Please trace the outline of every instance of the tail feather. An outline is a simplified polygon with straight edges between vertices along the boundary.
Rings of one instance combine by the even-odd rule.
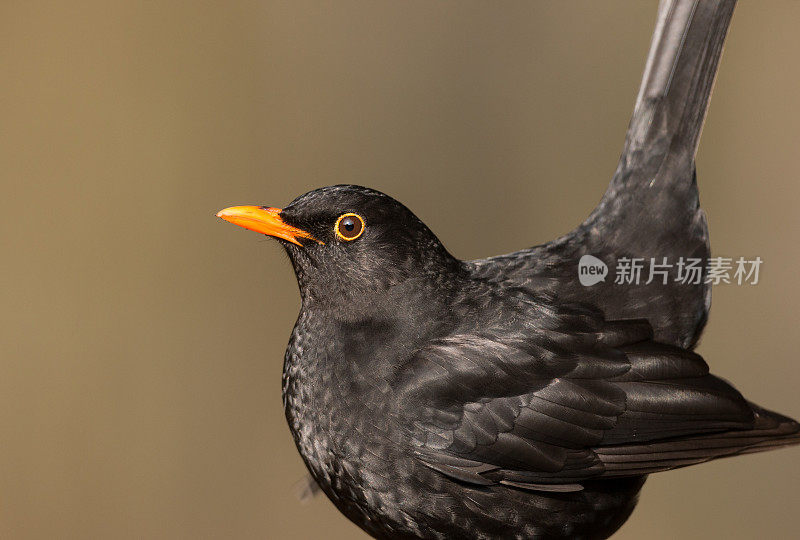
[[[691,181],[693,162],[705,117],[723,46],[735,5],[736,0],[662,0],[659,6],[657,22],[641,85],[627,134],[617,174],[612,183],[612,191],[616,183],[649,182],[667,160],[679,163],[683,170],[684,178],[673,176],[672,180]]]
[[[657,23],[639,93],[616,172],[602,200],[583,224],[562,238],[549,244],[491,260],[506,265],[504,279],[530,288],[548,286],[567,301],[589,302],[601,309],[609,320],[645,318],[652,324],[656,341],[692,348],[697,341],[707,318],[710,302],[710,286],[704,283],[689,284],[671,280],[666,283],[654,281],[645,287],[618,287],[610,279],[588,288],[577,283],[576,263],[586,253],[600,259],[608,266],[616,266],[620,258],[678,262],[681,258],[707,260],[710,251],[706,217],[700,208],[695,174],[694,157],[726,35],[736,0],[661,0]]]

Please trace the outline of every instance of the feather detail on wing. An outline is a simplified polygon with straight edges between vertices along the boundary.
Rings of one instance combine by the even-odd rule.
[[[459,334],[434,341],[422,349],[398,372],[395,387],[410,415],[406,423],[416,456],[428,467],[459,481],[477,485],[502,484],[526,489],[568,491],[579,489],[583,480],[606,477],[633,476],[680,467],[713,459],[797,442],[799,426],[791,420],[750,405],[730,384],[708,373],[708,367],[701,357],[690,351],[651,341],[642,321],[619,321],[599,325],[594,331],[576,332],[572,340],[554,326],[524,338],[519,333],[495,328],[481,334]]]

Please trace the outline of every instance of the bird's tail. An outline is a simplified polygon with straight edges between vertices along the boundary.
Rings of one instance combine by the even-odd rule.
[[[682,258],[707,260],[710,252],[707,222],[699,204],[694,158],[724,42],[736,0],[661,0],[655,29],[642,81],[620,160],[612,181],[600,203],[575,234],[580,235],[582,251],[576,255],[590,254],[611,265],[621,258],[667,261],[673,265]],[[710,303],[710,286],[703,283],[691,284],[672,281],[666,284],[652,283],[645,287],[622,288],[601,284],[592,289],[593,301],[610,317],[622,319],[648,317],[659,341],[690,347],[695,344],[705,323]],[[663,298],[665,302],[655,305],[652,298]],[[570,261],[569,271],[574,273],[574,261]],[[577,295],[587,293],[579,286]]]
[[[693,171],[693,162],[723,47],[724,42],[737,0],[661,0],[652,42],[617,173],[612,184],[633,180],[650,181],[663,166],[686,168],[683,180],[690,182]]]

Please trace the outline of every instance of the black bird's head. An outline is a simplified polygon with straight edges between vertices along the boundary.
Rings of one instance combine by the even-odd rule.
[[[461,263],[450,255],[429,228],[403,205],[387,195],[372,189],[350,185],[339,185],[317,189],[301,196],[282,209],[259,206],[228,207],[217,214],[221,218],[251,230],[277,238],[286,249],[296,273],[303,301],[339,308],[346,304],[355,307],[371,302],[380,302],[384,293],[393,289],[413,289],[421,293],[428,289],[436,290],[458,275]]]

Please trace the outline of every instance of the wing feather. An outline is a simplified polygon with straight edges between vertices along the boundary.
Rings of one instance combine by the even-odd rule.
[[[749,404],[730,384],[708,373],[707,363],[694,352],[642,339],[641,321],[615,321],[606,328],[600,323],[591,341],[585,332],[571,344],[560,331],[556,341],[539,331],[524,341],[517,332],[503,332],[496,327],[481,335],[458,334],[429,343],[398,371],[395,387],[404,404],[403,408],[415,417],[408,423],[417,457],[427,466],[460,481],[481,485],[497,483],[528,489],[572,490],[587,479],[646,474],[797,441],[798,424]],[[625,345],[619,336],[629,336],[636,342]]]

